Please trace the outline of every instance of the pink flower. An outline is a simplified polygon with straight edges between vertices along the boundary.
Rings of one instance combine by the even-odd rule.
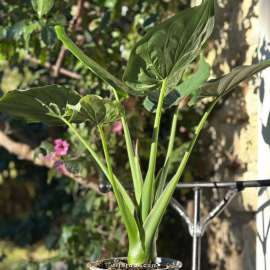
[[[67,155],[67,151],[69,147],[69,144],[65,141],[60,140],[62,139],[58,139],[54,141],[55,143],[55,147],[53,148],[57,151],[51,153],[45,157],[45,160],[51,161],[52,166],[55,165],[56,172],[61,175],[64,174],[68,173],[68,171],[65,166],[65,164],[61,162],[60,157],[62,155]]]
[[[112,131],[115,132],[120,136],[123,134],[122,131],[122,123],[119,119],[119,121],[115,121],[112,126]]]
[[[68,147],[69,149],[69,144],[65,141],[60,140],[62,139],[58,139],[54,141],[55,143],[55,147],[53,148],[57,151],[53,152],[53,153],[57,155],[66,155],[67,153]]]

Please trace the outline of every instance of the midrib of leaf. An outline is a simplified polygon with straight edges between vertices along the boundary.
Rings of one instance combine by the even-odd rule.
[[[239,75],[240,71],[239,73],[235,73],[237,74],[232,78],[232,80],[230,80],[230,82],[228,86],[227,85],[226,90],[227,92],[230,87],[230,85],[231,85],[234,78],[238,75]],[[253,74],[257,73],[257,70],[261,68],[261,65],[259,66],[253,71],[252,72]],[[241,80],[243,81],[247,79],[247,78],[251,76],[252,75],[248,75],[243,79]],[[241,71],[241,72],[249,68],[250,67],[252,66],[250,66],[246,68]]]
[[[166,48],[168,41],[168,33],[169,33],[172,26],[175,21],[170,25],[169,29],[166,34],[167,37],[166,42],[164,48]],[[168,77],[168,71],[166,62],[165,58],[166,59],[164,52],[163,50],[164,61],[165,65],[166,74]]]
[[[232,82],[232,81],[238,74],[237,72],[228,83],[225,88],[225,93],[228,89],[229,87],[230,89],[230,86]],[[219,88],[220,82],[221,84],[222,79],[221,79],[218,84],[218,86]],[[218,93],[219,95],[222,93]],[[218,89],[217,87],[217,91]]]
[[[56,97],[56,95],[53,95],[49,92],[44,92],[46,93],[42,93],[48,97],[48,98],[53,100],[55,104],[57,103],[55,99]],[[56,93],[57,93],[57,92],[56,91]]]
[[[179,41],[176,48],[174,58],[174,63],[178,62],[180,57],[182,56],[182,54],[186,47],[188,42],[190,41],[190,37],[194,34],[192,33],[190,36],[187,42],[186,43],[185,47],[183,49],[181,54],[176,61],[176,54],[179,47],[180,41],[181,38],[184,32],[194,16],[199,12],[199,11],[193,15],[190,19],[189,21],[185,26],[183,30],[180,39],[179,37]],[[174,64],[171,70],[173,70],[175,65],[176,64]],[[195,29],[195,30],[197,29],[197,25]]]
[[[152,67],[153,65],[157,73],[158,76],[159,74],[160,79],[163,80],[163,77],[162,76],[157,69],[152,60],[149,54],[148,45],[148,43],[149,39],[146,43],[147,49],[146,50],[149,58],[152,64]]]
[[[113,110],[109,118],[108,117],[108,122],[110,122],[110,121],[114,115],[115,113],[116,107],[113,107]],[[105,109],[107,113],[106,107],[105,105]],[[105,114],[105,117],[102,119],[104,120],[106,116]]]
[[[170,74],[169,72],[168,77],[170,76],[173,71],[176,64],[179,60],[183,54],[183,53],[185,50],[187,45],[190,40],[190,39],[193,34],[191,35],[190,36],[187,42],[186,43],[186,44],[176,62],[175,60],[176,54],[178,47],[180,43],[179,41],[175,52],[174,63],[173,67],[171,69]],[[199,22],[196,27],[194,31],[198,28],[198,26],[201,21],[204,14],[206,10],[206,8],[205,8]],[[186,25],[183,31],[184,32],[186,28],[191,21],[192,19],[199,11],[195,14],[194,14]],[[197,39],[201,36],[199,35],[196,40],[197,42]]]
[[[95,119],[97,119],[97,115],[95,110],[94,109],[91,105],[92,104],[88,103],[89,105],[92,109],[94,113]],[[100,122],[100,121],[99,120],[99,122]]]

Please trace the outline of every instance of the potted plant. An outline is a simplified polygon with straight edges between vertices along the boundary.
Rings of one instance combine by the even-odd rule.
[[[194,144],[205,121],[217,101],[241,82],[264,69],[270,66],[270,61],[248,66],[240,66],[221,78],[207,81],[210,75],[210,67],[201,55],[199,69],[191,78],[180,84],[181,79],[185,70],[195,58],[199,56],[203,45],[212,32],[214,25],[214,0],[206,0],[199,6],[187,9],[166,20],[147,32],[141,40],[134,45],[122,81],[116,78],[86,55],[74,44],[61,27],[57,26],[55,28],[58,37],[75,56],[94,73],[110,86],[114,93],[114,101],[94,95],[87,95],[82,97],[74,90],[58,85],[52,85],[24,90],[17,90],[9,91],[0,101],[0,111],[13,117],[31,122],[41,122],[51,125],[67,125],[74,132],[89,151],[111,183],[127,231],[129,242],[129,250],[127,256],[127,263],[132,266],[157,267],[156,262],[172,263],[171,268],[178,268],[182,265],[176,261],[157,260],[156,243],[158,236],[158,228],[167,206],[186,164]],[[125,115],[125,109],[121,103],[122,98],[128,98],[129,95],[144,98],[143,104],[147,110],[155,114],[148,170],[145,179],[142,177],[138,153],[138,145],[133,149]],[[188,104],[193,105],[205,98],[212,97],[213,99],[202,118],[178,169],[170,181],[166,181],[174,142],[179,103],[189,95],[193,95]],[[131,171],[135,194],[134,202],[118,180],[111,165],[102,126],[120,119],[122,121]],[[174,116],[172,120],[171,131],[165,163],[156,176],[157,144],[162,110],[168,109],[175,106]],[[106,161],[106,166],[91,147],[77,131],[74,125],[90,120],[96,124],[100,133]],[[118,267],[111,265],[117,262],[113,259],[103,262],[98,262],[90,267]]]

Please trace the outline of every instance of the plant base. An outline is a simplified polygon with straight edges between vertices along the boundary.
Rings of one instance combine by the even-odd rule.
[[[120,258],[115,258],[102,260],[91,263],[89,263],[86,265],[88,269],[93,270],[145,270],[160,269],[173,270],[177,270],[182,267],[182,263],[179,261],[171,259],[165,258],[157,258],[157,263],[145,263],[139,267],[133,264],[134,265],[129,265],[127,262],[127,258],[125,257],[118,257]]]

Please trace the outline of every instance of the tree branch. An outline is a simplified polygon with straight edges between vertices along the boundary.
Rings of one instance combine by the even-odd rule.
[[[63,61],[66,50],[67,49],[65,45],[62,45],[61,49],[58,56],[57,60],[55,64],[55,67],[53,76],[56,80],[58,78],[60,69]],[[83,4],[83,0],[78,0],[77,4],[77,8],[75,13],[72,19],[69,23],[69,28],[73,29],[79,18],[80,17]]]
[[[37,158],[35,162],[33,160],[34,154],[34,150],[27,144],[16,142],[9,138],[4,132],[0,130],[0,147],[2,147],[8,151],[8,152],[17,156],[18,156],[18,159],[27,160],[32,161],[35,165],[40,166],[44,166],[48,168],[52,168],[52,165],[50,161],[45,160],[43,156],[40,153],[39,158]],[[84,179],[69,172],[63,174],[84,186],[92,189],[98,193],[104,196],[109,198],[108,194],[104,194],[99,191],[98,184],[98,180],[93,177],[89,175],[88,175],[86,179]]]
[[[53,75],[54,78],[58,78],[61,67],[64,57],[66,50],[66,49],[65,45],[62,45],[61,49],[58,56],[57,60],[55,64],[55,67]]]
[[[66,69],[60,67],[59,72],[60,73],[69,77],[73,79],[81,79],[82,77],[81,75],[74,73]],[[31,55],[25,53],[24,58],[27,60],[31,62],[36,64],[41,65],[41,61],[32,57]],[[49,69],[56,70],[56,66],[46,61],[45,63],[45,67]]]

